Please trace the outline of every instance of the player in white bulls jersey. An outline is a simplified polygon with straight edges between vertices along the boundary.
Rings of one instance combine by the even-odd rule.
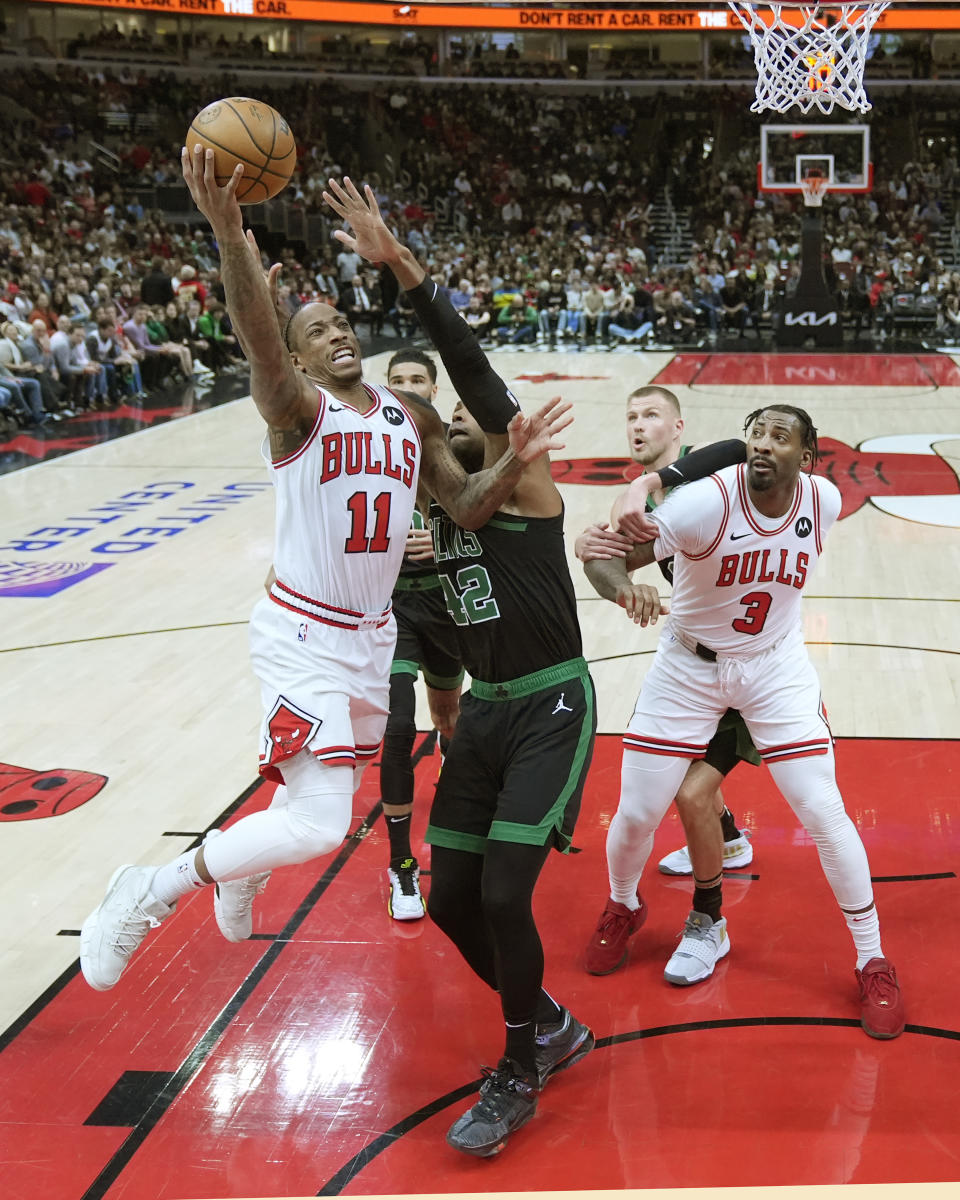
[[[630,584],[628,571],[675,554],[670,617],[624,738],[620,802],[606,841],[612,900],[622,904],[634,897],[658,827],[691,761],[702,757],[727,707],[739,710],[777,785],[816,844],[824,872],[848,924],[856,950],[862,1026],[872,1037],[893,1038],[904,1030],[904,1006],[893,966],[883,955],[866,851],[855,827],[847,815],[836,782],[832,740],[822,704],[818,677],[804,647],[800,607],[801,593],[820,555],[823,538],[840,513],[840,492],[826,479],[807,474],[817,459],[816,429],[803,409],[770,404],[747,419],[747,462],[675,490],[651,516],[660,531],[655,541],[636,546],[626,559],[592,560],[584,568],[597,592],[634,613],[639,603],[648,616],[659,608],[649,589]],[[715,961],[730,948],[722,930],[716,939],[690,936],[691,945]]]
[[[484,524],[512,493],[527,464],[558,445],[552,435],[567,423],[567,407],[553,400],[531,419],[518,413],[509,424],[509,449],[488,469],[469,476],[451,453],[439,415],[415,396],[402,396],[364,384],[358,340],[344,315],[324,303],[307,304],[280,328],[275,303],[277,264],[265,275],[253,234],[245,234],[236,192],[242,166],[222,188],[215,181],[213,155],[199,146],[181,151],[184,180],[216,236],[230,317],[250,365],[252,398],[267,425],[268,458],[276,489],[275,581],[252,615],[250,634],[253,667],[260,680],[264,710],[260,757],[260,773],[281,783],[269,809],[252,814],[162,867],[120,867],[110,880],[105,898],[82,925],[80,965],[89,984],[100,991],[114,986],[151,926],[169,916],[179,898],[216,881],[215,909],[220,930],[232,942],[251,936],[253,899],[274,867],[303,862],[337,848],[349,830],[354,790],[363,766],[378,750],[387,718],[389,674],[396,634],[390,599],[410,525],[419,477],[431,495],[469,529]]]

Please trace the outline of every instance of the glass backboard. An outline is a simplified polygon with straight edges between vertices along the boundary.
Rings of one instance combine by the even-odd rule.
[[[760,161],[758,167],[758,185],[761,191],[801,192],[803,179],[812,173],[827,179],[827,191],[868,192],[872,185],[872,165],[870,161],[869,125],[863,124],[762,125]]]

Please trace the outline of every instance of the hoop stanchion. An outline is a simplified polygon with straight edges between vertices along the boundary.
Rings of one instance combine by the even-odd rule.
[[[862,84],[870,33],[877,19],[889,6],[890,0],[819,2],[787,4],[775,2],[760,3],[749,0],[728,0],[728,5],[751,37],[758,77],[755,100],[750,109],[755,112],[770,110],[783,113],[797,106],[804,114],[815,108],[826,114],[837,106],[852,111],[866,112],[872,107]]]

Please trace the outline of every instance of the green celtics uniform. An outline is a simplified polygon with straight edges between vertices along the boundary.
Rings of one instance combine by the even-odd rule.
[[[591,755],[596,723],[594,691],[583,654],[575,597],[565,555],[562,517],[534,518],[497,513],[478,531],[460,529],[436,503],[429,509],[436,565],[463,662],[473,682],[462,702],[460,718],[439,781],[426,839],[434,845],[483,853],[488,839],[568,848]]]
[[[720,720],[716,733],[708,745],[704,760],[725,776],[741,761],[760,766],[761,760],[742,717],[736,709],[728,709]],[[667,581],[673,584],[673,557],[658,562],[660,569]],[[651,496],[647,496],[646,507],[648,512],[653,512],[657,506]],[[693,447],[684,444],[680,450],[680,457],[685,456]],[[670,487],[667,492],[674,490]]]
[[[392,605],[397,624],[397,641],[390,675],[408,674],[414,677],[422,670],[425,682],[433,688],[448,690],[458,687],[463,677],[456,636],[448,615],[440,581],[433,563],[413,562],[404,557],[392,597]],[[421,530],[428,528],[419,510],[414,509],[412,527]]]

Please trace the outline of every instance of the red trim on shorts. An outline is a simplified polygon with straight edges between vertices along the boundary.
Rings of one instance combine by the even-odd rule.
[[[329,746],[310,751],[312,756],[326,766],[337,766],[341,765],[353,767],[355,763],[355,754],[352,746]]]
[[[696,554],[691,554],[680,551],[690,561],[699,561],[709,556],[720,544],[728,524],[730,513],[730,500],[725,486],[717,476],[712,475],[707,478],[712,479],[720,489],[724,506],[724,512],[720,528],[712,544],[703,552]]]
[[[357,621],[339,621],[330,617],[325,617],[294,604],[288,603],[273,593],[272,588],[268,595],[270,601],[299,616],[305,617],[312,621],[345,630],[359,631],[361,626]],[[365,627],[379,629],[387,624],[392,614],[392,608],[388,608],[377,621],[375,625]],[[302,597],[304,601],[338,612],[343,611],[324,604],[307,597]],[[362,619],[362,613],[356,615]],[[284,588],[288,593],[291,589]],[[297,593],[290,592],[296,597]]]
[[[792,506],[782,525],[773,530],[766,530],[760,527],[756,522],[751,511],[746,483],[746,466],[738,463],[737,472],[737,483],[739,500],[746,520],[754,532],[762,536],[774,536],[780,534],[792,524],[799,510],[802,496],[802,479],[798,479]]]
[[[350,610],[327,604],[305,594],[299,593],[278,579],[274,583],[286,593],[295,598],[336,613],[347,616],[353,617],[359,620],[364,619],[365,613],[354,610]]]
[[[272,594],[268,598],[279,606],[298,615],[306,617],[310,620],[340,629],[358,631],[360,627],[356,624],[349,624],[318,616],[305,610],[286,603]],[[375,628],[381,628],[389,619],[388,615]]]
[[[296,452],[284,458],[277,460],[271,460],[272,467],[280,467],[288,465],[301,456],[315,439],[319,431],[326,408],[326,397],[318,385],[317,389],[320,399],[317,417],[307,439]]]
[[[692,744],[675,742],[646,735],[627,734],[623,735],[622,741],[625,748],[635,751],[655,755],[695,759],[703,758],[707,749],[707,744],[696,745]]]
[[[371,758],[376,756],[380,749],[382,742],[372,746],[366,746],[356,745],[355,748],[357,758]]]
[[[799,758],[825,755],[829,752],[830,744],[830,738],[814,739],[799,743],[786,744],[765,749],[757,749],[763,762],[776,761],[788,761]]]

